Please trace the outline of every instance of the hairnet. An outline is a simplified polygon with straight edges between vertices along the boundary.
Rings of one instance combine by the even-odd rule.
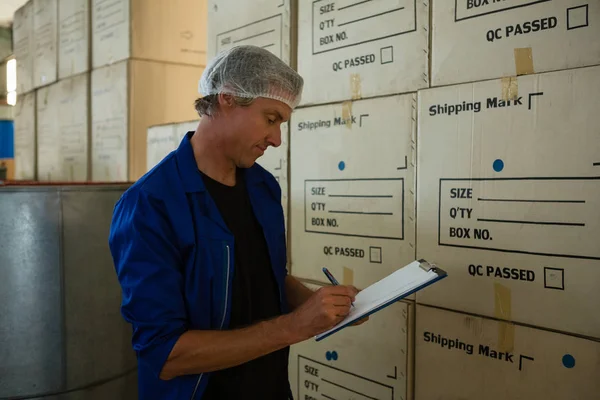
[[[254,46],[237,46],[220,53],[208,63],[199,82],[198,90],[201,95],[205,96],[222,93],[247,98],[263,97],[278,100],[286,104],[293,109],[300,103],[303,86],[303,79],[299,74],[272,53],[262,48]]]

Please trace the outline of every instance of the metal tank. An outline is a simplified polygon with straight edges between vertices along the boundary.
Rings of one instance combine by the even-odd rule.
[[[33,185],[0,185],[0,400],[11,399],[94,400],[98,399],[126,400],[137,399],[136,358],[131,346],[131,327],[123,319],[120,313],[121,294],[108,245],[108,235],[114,205],[129,185]]]

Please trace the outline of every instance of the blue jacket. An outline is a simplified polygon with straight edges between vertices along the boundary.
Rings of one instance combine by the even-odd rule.
[[[209,378],[210,373],[178,377],[168,381],[159,380],[159,374],[176,341],[187,330],[227,329],[229,324],[232,280],[234,269],[234,238],[226,226],[214,202],[207,192],[193,154],[189,132],[178,148],[128,189],[116,204],[109,237],[109,244],[122,292],[122,315],[133,327],[132,345],[138,356],[139,400],[174,400],[201,399]],[[255,214],[264,231],[275,276],[279,286],[282,313],[288,313],[284,283],[287,274],[285,233],[280,187],[274,177],[260,166],[256,164],[245,170],[248,191]]]

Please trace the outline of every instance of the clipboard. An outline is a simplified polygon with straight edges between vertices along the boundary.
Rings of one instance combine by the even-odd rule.
[[[329,330],[320,334],[315,337],[316,341],[320,341],[361,319],[371,315],[408,296],[446,277],[447,273],[435,264],[430,263],[423,259],[419,259],[397,270],[391,274],[361,291],[357,295],[354,304],[355,307],[351,308],[350,313],[344,320]]]

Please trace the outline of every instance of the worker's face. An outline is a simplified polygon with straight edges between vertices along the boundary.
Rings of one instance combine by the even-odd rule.
[[[281,124],[288,121],[292,111],[289,106],[279,101],[265,98],[257,98],[248,106],[236,105],[231,97],[221,97],[220,102],[225,100],[226,104],[221,103],[221,108],[224,112],[223,124],[226,146],[225,150],[230,158],[235,162],[238,167],[247,168],[253,165],[258,158],[262,156],[269,146],[278,147],[281,143]]]

